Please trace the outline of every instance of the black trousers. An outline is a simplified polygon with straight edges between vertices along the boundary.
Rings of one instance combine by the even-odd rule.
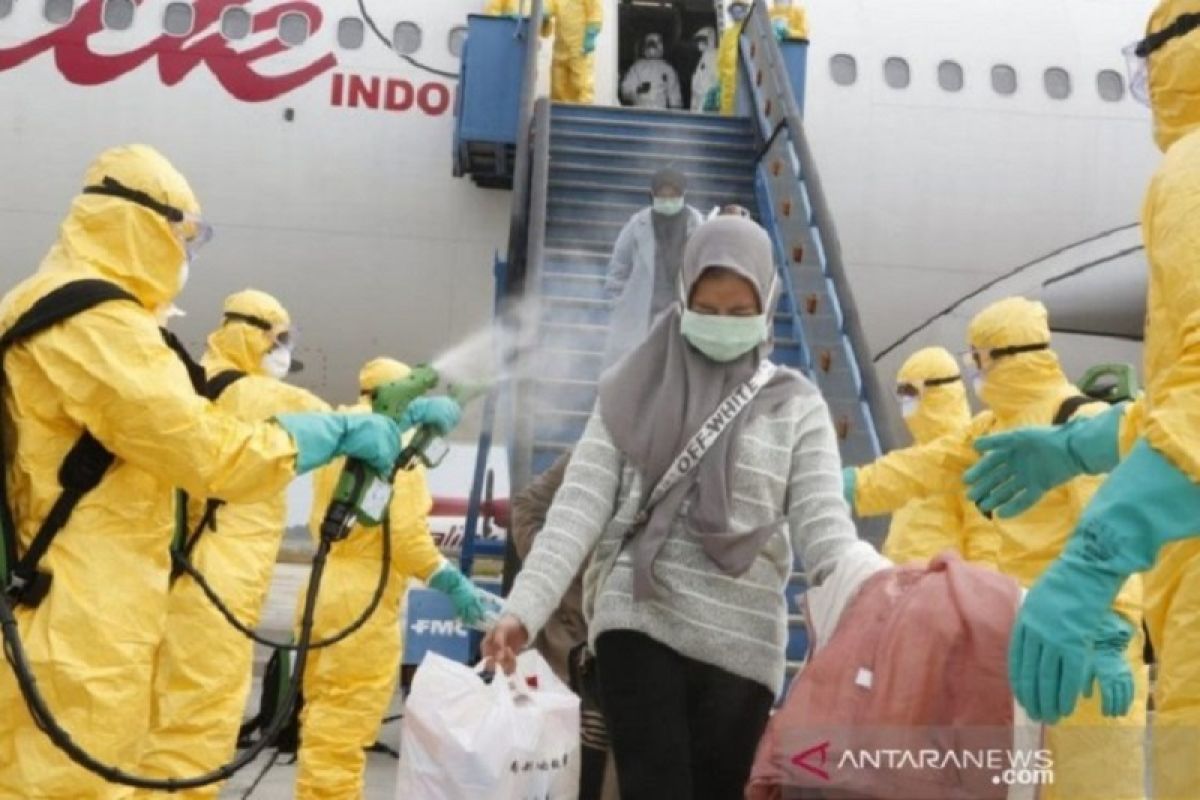
[[[622,800],[742,800],[757,746],[765,729],[774,697],[766,687],[711,665],[690,659],[643,634],[631,631],[611,631],[600,635],[595,642],[601,697]]]

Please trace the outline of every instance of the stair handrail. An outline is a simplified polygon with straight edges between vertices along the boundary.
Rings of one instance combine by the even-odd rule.
[[[541,316],[540,301],[521,303],[519,318],[515,321],[519,328],[517,336],[521,344],[516,355],[511,396],[509,462],[510,496],[514,496],[528,485],[533,477],[533,437],[531,409],[536,400],[536,393],[532,391],[533,373],[528,342],[536,338]],[[550,102],[542,96],[535,101],[532,118],[532,141],[529,153],[530,166],[529,199],[527,210],[525,269],[526,273],[521,296],[524,300],[539,294],[544,258],[549,167],[550,133]]]
[[[869,348],[846,272],[836,226],[826,200],[817,166],[809,145],[789,76],[770,18],[766,0],[753,0],[752,9],[743,26],[740,53],[747,80],[739,82],[741,87],[749,87],[764,135],[778,135],[780,125],[786,132],[797,162],[786,159],[786,168],[794,172],[797,186],[802,176],[807,186],[807,197],[813,219],[820,235],[826,275],[834,284],[841,314],[843,332],[849,340],[852,351],[847,357],[858,378],[862,401],[868,408],[867,422],[877,450],[883,452],[897,446],[889,426],[878,422],[887,420],[890,400],[874,371]]]
[[[505,297],[519,293],[524,280],[527,254],[527,237],[531,174],[530,167],[531,129],[537,89],[539,41],[543,18],[543,0],[532,0],[530,15],[519,22],[517,36],[526,35],[526,42],[522,72],[522,88],[519,100],[518,131],[514,159],[514,173],[507,255]]]

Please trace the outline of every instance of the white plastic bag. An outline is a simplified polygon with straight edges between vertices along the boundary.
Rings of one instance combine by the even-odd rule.
[[[400,758],[396,800],[477,800],[575,800],[578,796],[580,759],[579,700],[556,676],[541,656],[532,650],[520,655],[514,676],[498,675],[486,685],[475,670],[429,651],[415,674],[402,725]]]

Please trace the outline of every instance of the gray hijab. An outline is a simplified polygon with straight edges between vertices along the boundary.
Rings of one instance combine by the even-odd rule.
[[[683,302],[706,269],[720,266],[740,274],[755,286],[770,327],[779,294],[771,242],[766,232],[753,221],[737,217],[718,217],[697,228],[686,245],[682,272],[681,301],[672,305],[656,319],[646,340],[600,377],[599,410],[617,448],[641,475],[643,497],[647,497],[690,438],[734,389],[747,380],[772,350],[771,338],[731,363],[717,363],[693,348],[679,332]],[[766,540],[783,522],[783,508],[778,522],[754,531],[729,532],[732,478],[737,456],[735,444],[748,418],[776,409],[801,390],[796,374],[781,369],[725,431],[693,471],[650,510],[649,517],[629,545],[634,564],[634,593],[637,600],[657,596],[652,567],[687,498],[692,498],[687,521],[690,532],[698,538],[708,556],[726,573],[738,577],[752,564]]]

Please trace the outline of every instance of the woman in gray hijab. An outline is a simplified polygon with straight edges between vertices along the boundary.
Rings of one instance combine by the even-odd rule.
[[[635,213],[622,229],[614,246],[605,284],[605,292],[611,303],[611,313],[605,351],[604,367],[610,366],[644,339],[654,318],[677,299],[679,275],[687,239],[703,220],[701,213],[686,203],[687,177],[673,168],[664,168],[655,173],[651,182],[651,206]]]
[[[680,299],[657,319],[647,339],[602,376],[598,402],[538,538],[497,623],[484,641],[484,654],[511,670],[514,656],[540,630],[585,559],[592,557],[585,576],[585,610],[599,674],[600,692],[623,800],[740,799],[772,703],[784,681],[788,612],[785,589],[798,553],[812,583],[819,583],[841,557],[871,546],[859,541],[841,493],[840,456],[828,408],[816,388],[798,372],[769,365],[772,323],[779,292],[770,238],[754,221],[729,215],[703,223],[686,244]],[[669,491],[656,490],[667,475]]]

